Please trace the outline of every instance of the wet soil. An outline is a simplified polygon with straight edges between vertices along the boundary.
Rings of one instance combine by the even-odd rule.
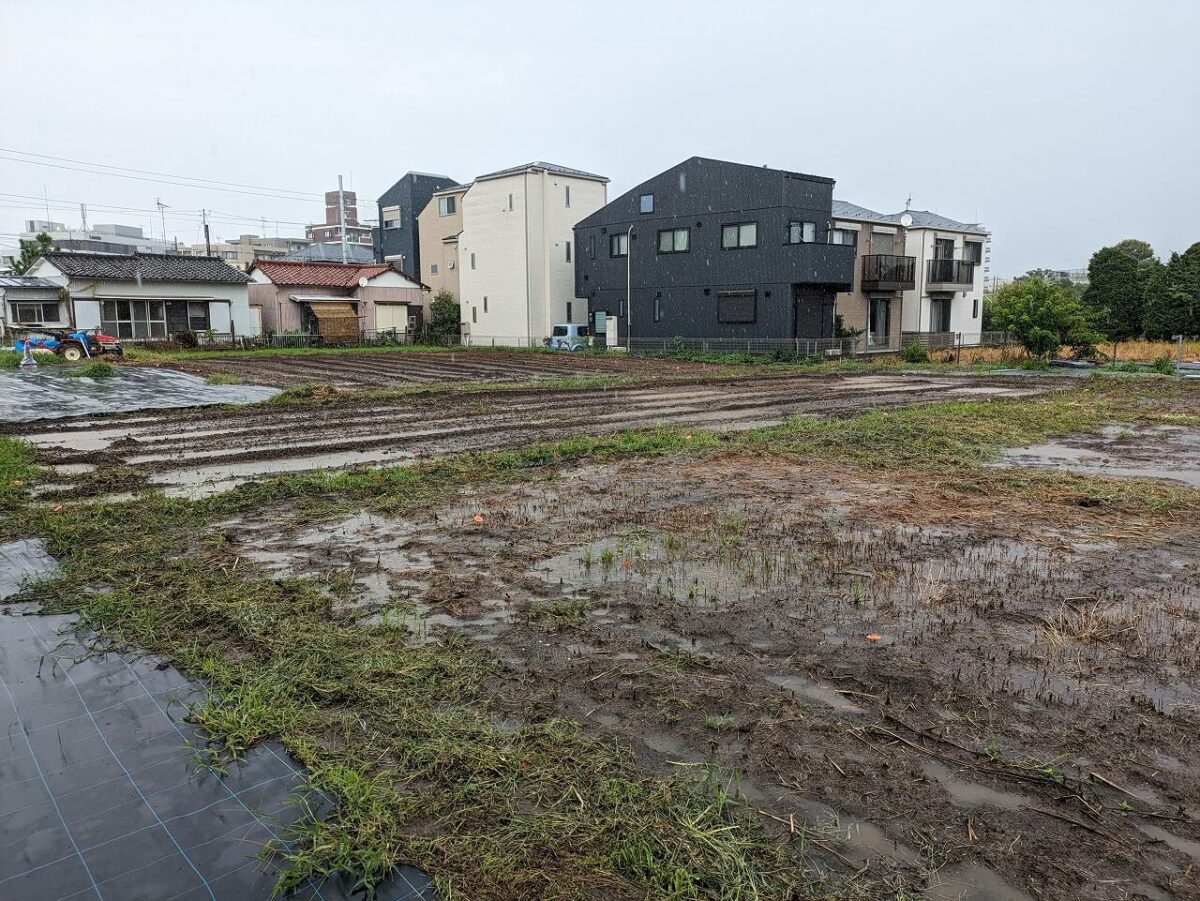
[[[1006,464],[1026,467],[1053,467],[1087,474],[1162,479],[1200,488],[1200,429],[1176,425],[1141,426],[1112,424],[1096,435],[1073,435],[1054,441],[1009,451],[1006,455]]]
[[[364,515],[314,526],[285,506],[217,526],[245,558],[329,582],[332,615],[365,628],[403,629],[414,643],[463,635],[497,658],[496,714],[512,724],[569,715],[601,738],[628,743],[649,770],[690,774],[715,766],[764,826],[786,840],[805,840],[819,866],[898,881],[933,899],[1200,898],[1200,523],[1115,522],[1105,511],[956,494],[919,473],[886,475],[801,461],[732,454],[704,461],[666,460],[574,468],[551,480],[469,491],[456,502],[406,519]]]
[[[39,462],[57,466],[84,464],[132,468],[171,493],[192,497],[227,489],[255,477],[368,465],[399,465],[422,458],[559,439],[574,434],[597,434],[669,424],[721,429],[745,429],[778,424],[797,414],[836,416],[943,400],[1026,395],[1061,387],[1059,382],[894,375],[831,376],[797,375],[729,381],[676,381],[660,385],[572,390],[499,390],[464,393],[451,392],[382,402],[351,397],[328,405],[276,405],[77,418],[51,423],[0,424],[0,434],[19,434],[39,446]]]

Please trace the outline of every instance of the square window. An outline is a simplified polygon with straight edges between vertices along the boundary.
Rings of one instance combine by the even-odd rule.
[[[795,221],[789,222],[788,242],[792,244],[805,243],[811,243],[815,241],[815,223],[811,222]]]
[[[653,213],[655,208],[654,201],[654,195],[650,192],[649,194],[640,195],[639,207],[640,213],[645,214]]]
[[[438,264],[434,263],[430,265],[430,275],[437,275],[439,271]]]
[[[722,227],[722,249],[728,249],[748,248],[757,246],[757,222],[726,225]]]
[[[658,231],[658,253],[676,253],[687,252],[689,248],[689,238],[690,232],[688,228],[680,228],[676,229],[666,229]]]
[[[628,233],[622,232],[610,236],[610,257],[624,257],[628,255]]]
[[[456,211],[456,198],[451,196],[449,197],[440,197],[438,200],[438,216],[445,216],[453,215]]]

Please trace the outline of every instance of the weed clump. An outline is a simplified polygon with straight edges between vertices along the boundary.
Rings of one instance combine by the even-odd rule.
[[[902,361],[906,363],[915,364],[926,364],[930,362],[930,357],[925,347],[916,341],[910,341],[901,347],[900,356]]]
[[[117,368],[113,364],[103,361],[95,361],[69,368],[63,372],[63,376],[95,378],[109,378],[117,375]]]

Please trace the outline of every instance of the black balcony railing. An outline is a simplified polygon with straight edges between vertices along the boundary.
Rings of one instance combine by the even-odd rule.
[[[976,264],[972,262],[947,259],[930,260],[928,266],[928,282],[933,283],[957,284],[968,285],[973,283]]]
[[[879,254],[865,255],[862,259],[861,283],[864,290],[912,290],[915,286],[915,258],[910,256],[902,256]]]

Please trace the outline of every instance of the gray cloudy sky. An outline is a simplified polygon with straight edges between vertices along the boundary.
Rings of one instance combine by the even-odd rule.
[[[0,39],[0,245],[12,245],[26,218],[45,218],[42,194],[51,198],[51,219],[78,224],[78,201],[90,203],[89,221],[149,225],[155,200],[169,204],[167,233],[187,242],[200,240],[199,208],[220,210],[215,230],[222,236],[261,231],[257,217],[269,218],[268,233],[302,234],[301,223],[322,217],[321,202],[198,189],[14,162],[12,151],[314,194],[335,186],[340,171],[364,199],[372,199],[410,168],[467,180],[479,173],[539,158],[608,175],[612,197],[688,156],[701,155],[833,176],[840,198],[887,212],[900,210],[911,192],[914,207],[985,223],[993,232],[992,275],[1011,275],[1036,266],[1083,267],[1094,248],[1127,237],[1145,238],[1162,254],[1200,240],[1200,3],[1190,0],[1111,2],[1104,0],[858,2],[553,2],[207,2],[198,5],[69,0],[53,5],[3,0]]]

